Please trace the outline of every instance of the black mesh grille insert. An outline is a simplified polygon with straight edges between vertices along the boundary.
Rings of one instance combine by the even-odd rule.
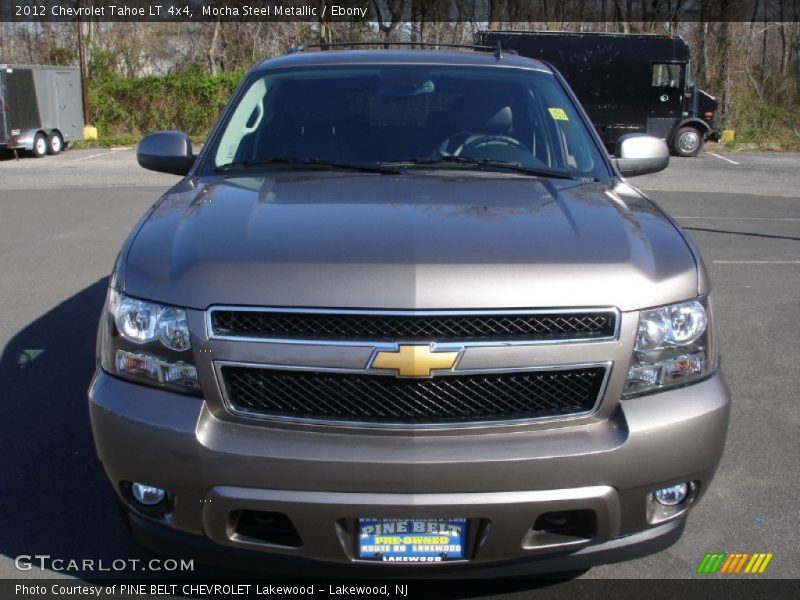
[[[261,311],[218,310],[212,313],[212,331],[218,335],[250,337],[385,341],[404,340],[446,341],[568,339],[587,339],[613,336],[616,325],[616,314],[612,311],[527,314],[503,314],[459,315],[445,314],[433,316],[408,315],[288,313]]]
[[[417,423],[454,422],[562,416],[588,411],[594,406],[601,389],[605,371],[604,367],[579,368],[566,370],[444,376],[427,379],[398,378],[389,376],[277,370],[235,366],[223,366],[222,373],[229,401],[235,410],[268,415],[321,419],[395,423]]]

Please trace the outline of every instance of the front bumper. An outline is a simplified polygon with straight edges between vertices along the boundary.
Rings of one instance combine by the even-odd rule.
[[[346,564],[316,561],[294,556],[270,554],[266,561],[264,553],[246,549],[220,546],[206,537],[187,533],[167,527],[132,513],[129,517],[130,528],[138,542],[155,552],[177,558],[190,558],[211,565],[278,575],[282,577],[319,577],[330,578],[363,577],[368,578],[436,576],[465,578],[522,577],[541,574],[555,574],[585,570],[597,565],[624,561],[656,553],[671,546],[680,538],[687,520],[682,518],[636,533],[567,553],[557,553],[541,556],[528,556],[518,560],[477,564],[471,563],[442,563],[435,565],[409,566],[397,564],[388,565],[352,563]]]
[[[121,500],[127,502],[122,481],[137,481],[165,488],[172,493],[171,509],[166,515],[148,516],[128,504],[137,536],[154,549],[172,552],[175,539],[226,550],[256,558],[265,556],[399,572],[399,565],[365,564],[354,558],[353,524],[358,517],[467,517],[473,533],[468,562],[421,564],[416,569],[458,571],[468,568],[496,574],[518,574],[586,568],[595,564],[625,560],[663,549],[679,537],[689,507],[701,497],[713,476],[724,447],[730,403],[729,393],[721,375],[691,386],[625,401],[606,420],[527,431],[478,433],[466,430],[436,434],[322,431],[229,421],[213,416],[203,400],[128,383],[98,371],[90,389],[90,411],[98,455]],[[297,547],[273,544],[236,534],[231,513],[242,510],[275,511],[289,516],[303,542]],[[596,516],[596,528],[584,539],[535,538],[530,533],[535,521],[543,512],[589,510]],[[683,481],[695,482],[694,492],[685,509],[658,523],[648,516],[647,495],[655,489]]]

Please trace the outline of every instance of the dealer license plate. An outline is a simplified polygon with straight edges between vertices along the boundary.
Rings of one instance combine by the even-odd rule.
[[[467,523],[466,518],[387,519],[363,518],[358,520],[358,557],[362,559],[386,562],[409,563],[425,563],[464,559],[466,555]]]

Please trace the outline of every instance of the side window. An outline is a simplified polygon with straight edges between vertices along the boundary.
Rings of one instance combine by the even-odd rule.
[[[264,101],[267,89],[265,79],[259,79],[252,84],[240,101],[233,114],[218,147],[215,159],[216,166],[232,162],[251,159],[255,132],[261,123],[264,116]]]
[[[587,137],[574,130],[578,127],[575,123],[576,115],[567,116],[567,112],[562,109],[548,109],[553,117],[562,147],[562,153],[567,166],[581,173],[590,172],[595,167],[592,154],[587,145],[588,141]]]
[[[652,69],[652,87],[667,88],[680,88],[681,64],[653,64]]]
[[[596,167],[589,139],[581,130],[580,118],[571,105],[565,101],[563,95],[554,93],[550,86],[544,86],[530,90],[531,108],[534,122],[539,124],[534,128],[533,150],[534,157],[547,166],[559,169],[568,168],[582,174],[591,172]]]

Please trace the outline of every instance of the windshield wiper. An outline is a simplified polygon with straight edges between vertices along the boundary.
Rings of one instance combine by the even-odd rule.
[[[225,164],[216,167],[215,171],[227,171],[239,169],[244,169],[261,166],[276,165],[308,166],[319,167],[324,169],[347,170],[372,173],[385,174],[398,174],[402,171],[396,168],[388,167],[375,164],[347,163],[342,163],[309,158],[302,158],[283,156],[275,156],[264,159],[239,161]]]
[[[407,159],[383,161],[379,164],[386,165],[402,165],[406,164],[423,166],[428,165],[434,166],[438,164],[461,164],[474,166],[484,170],[507,170],[530,176],[576,180],[574,176],[561,172],[527,167],[518,162],[487,159],[480,159],[468,157],[447,155],[435,158],[426,158],[418,157]]]

